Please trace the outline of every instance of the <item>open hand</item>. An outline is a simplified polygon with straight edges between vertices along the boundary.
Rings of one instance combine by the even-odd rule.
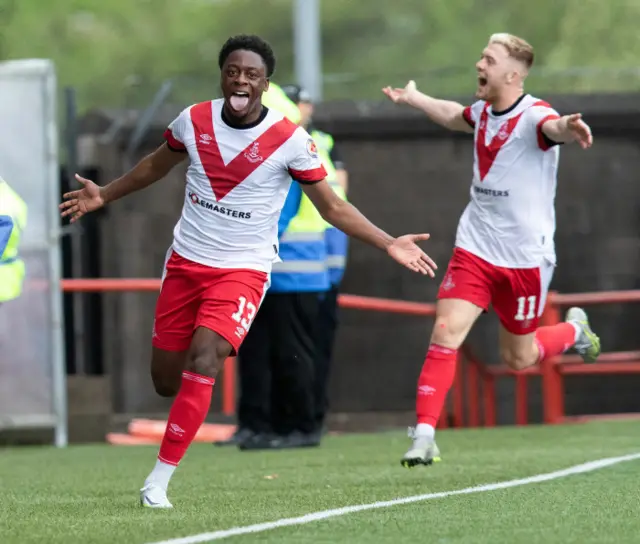
[[[405,88],[392,88],[388,86],[382,89],[382,92],[393,102],[397,104],[409,104],[410,99],[417,91],[416,82],[412,80],[408,82]]]
[[[64,201],[58,206],[62,211],[60,216],[65,217],[71,215],[71,223],[80,219],[83,215],[96,210],[104,206],[104,199],[101,192],[101,188],[92,181],[76,174],[75,179],[84,186],[78,190],[69,192],[63,195]]]
[[[409,234],[397,238],[387,249],[388,254],[399,263],[413,271],[434,277],[437,266],[433,260],[425,253],[424,253],[416,243],[418,241],[429,240],[430,234]]]
[[[568,130],[583,149],[589,148],[593,143],[593,139],[590,127],[582,120],[582,115],[579,113],[566,116],[566,125]]]

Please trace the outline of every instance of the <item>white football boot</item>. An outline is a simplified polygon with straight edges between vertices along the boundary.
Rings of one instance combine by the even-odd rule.
[[[439,449],[433,437],[421,436],[416,433],[415,429],[410,427],[408,431],[408,436],[414,440],[412,446],[403,457],[400,464],[408,469],[417,465],[430,465],[441,460]]]
[[[599,338],[591,329],[586,312],[582,308],[572,307],[567,312],[565,320],[579,327],[579,331],[577,340],[573,348],[583,359],[585,363],[592,363],[596,361],[601,351],[601,343]]]
[[[148,482],[140,491],[140,500],[141,506],[148,508],[173,508],[173,505],[169,501],[167,497],[166,490],[154,482]]]

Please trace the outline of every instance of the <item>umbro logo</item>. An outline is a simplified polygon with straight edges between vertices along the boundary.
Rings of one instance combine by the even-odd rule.
[[[174,423],[169,424],[169,430],[173,433],[179,436],[183,436],[185,432],[180,426]]]
[[[423,385],[418,387],[418,394],[424,396],[429,396],[433,395],[436,391],[437,390],[433,387],[428,385]]]

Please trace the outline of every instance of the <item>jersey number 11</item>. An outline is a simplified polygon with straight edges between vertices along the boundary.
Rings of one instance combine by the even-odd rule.
[[[533,319],[536,317],[537,297],[533,296],[526,297],[522,296],[517,299],[518,306],[517,307],[517,312],[514,318],[517,321],[521,321]],[[525,311],[527,312],[525,316]]]

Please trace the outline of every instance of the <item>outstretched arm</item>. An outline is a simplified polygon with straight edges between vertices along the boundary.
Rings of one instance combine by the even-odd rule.
[[[166,176],[176,165],[185,160],[189,155],[185,152],[173,150],[165,143],[152,153],[145,157],[130,171],[103,187],[99,187],[94,182],[76,174],[77,181],[84,185],[81,189],[64,194],[65,201],[59,206],[62,211],[62,218],[71,215],[71,221],[75,222],[85,214],[96,210],[111,202],[119,199],[129,194],[145,188]]]
[[[433,122],[451,130],[464,132],[473,133],[473,129],[463,115],[465,107],[457,102],[433,98],[417,90],[415,82],[412,79],[405,88],[395,88],[387,87],[383,88],[383,92],[389,99],[395,103],[408,105],[424,112]]]
[[[182,162],[188,157],[187,153],[173,150],[168,147],[167,143],[164,143],[152,153],[143,158],[136,166],[124,175],[105,186],[101,190],[102,195],[105,204],[119,199],[129,194],[145,188],[163,178],[177,165]]]
[[[578,114],[566,115],[559,118],[546,121],[541,128],[542,132],[551,140],[558,143],[565,143],[577,141],[583,149],[589,148],[593,143],[593,139],[590,128],[582,119],[582,114]]]
[[[413,271],[434,277],[437,266],[414,242],[429,239],[429,234],[407,235],[397,238],[393,237],[373,224],[360,212],[354,206],[338,197],[325,180],[311,185],[302,185],[303,190],[326,221],[348,235],[387,252],[393,259]]]

